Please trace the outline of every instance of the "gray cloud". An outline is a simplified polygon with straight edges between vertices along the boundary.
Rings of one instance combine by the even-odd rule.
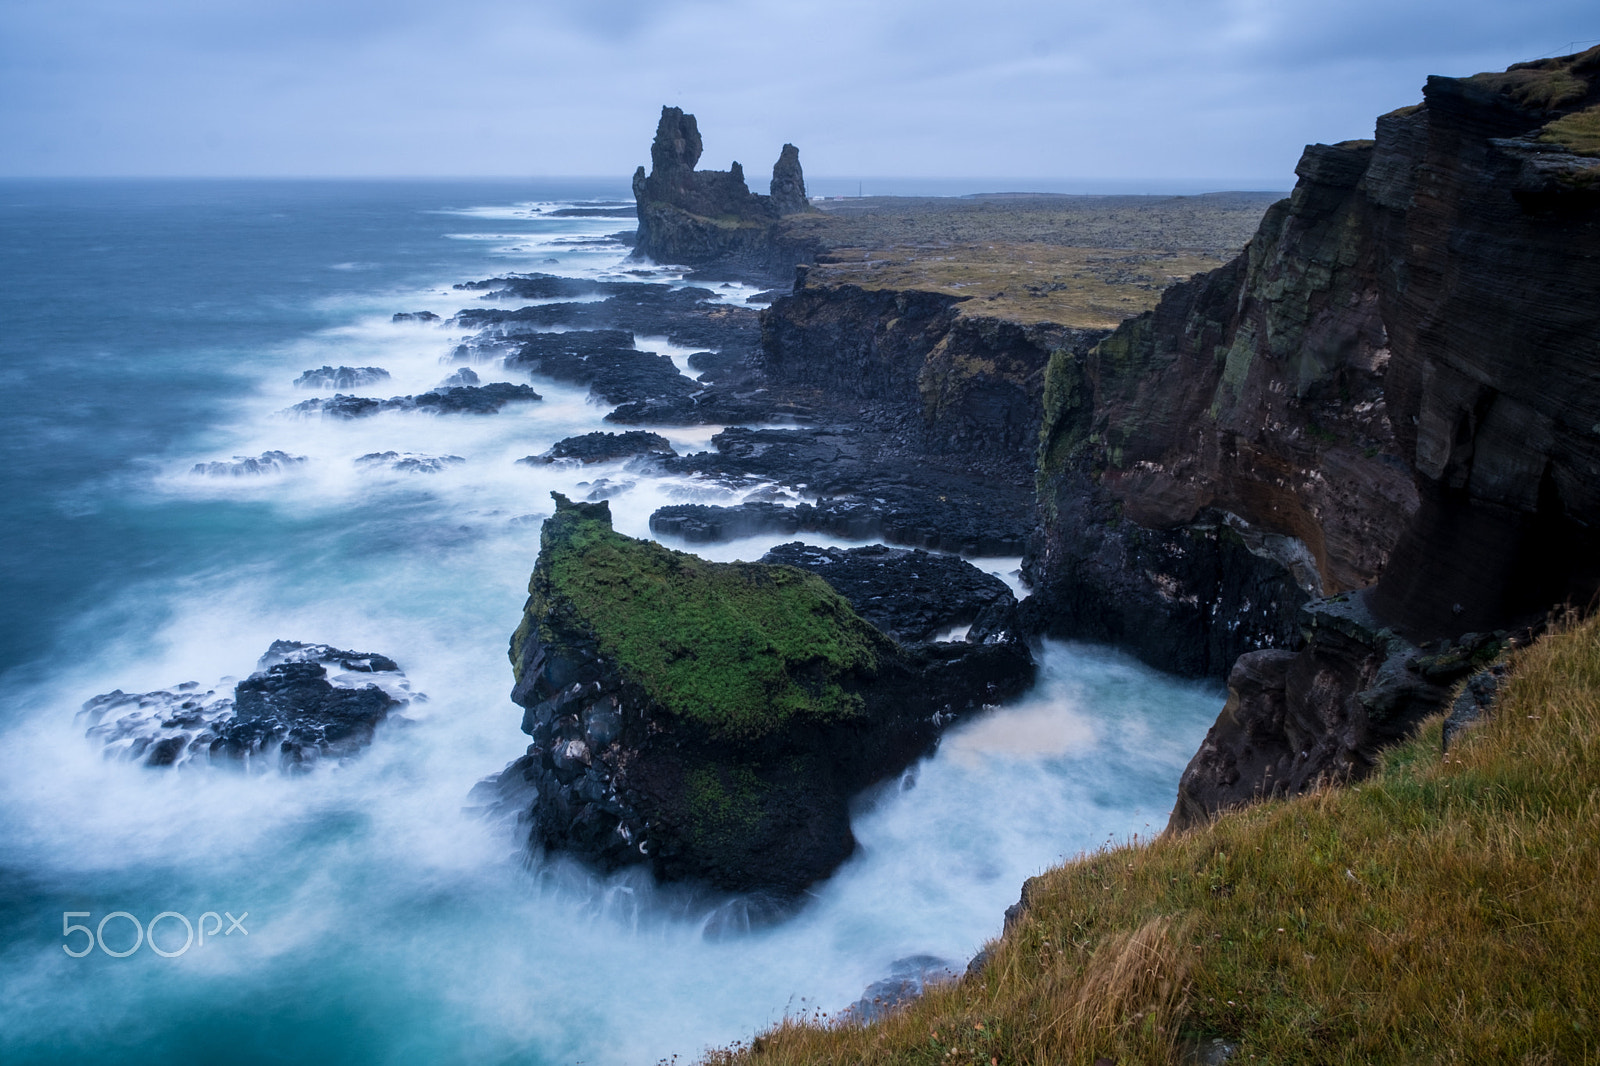
[[[591,0],[587,4],[485,0],[452,11],[418,0],[140,0],[14,0],[0,38],[0,172],[15,174],[624,174],[644,159],[659,105],[674,102],[700,115],[710,166],[737,158],[759,174],[785,139],[800,144],[810,174],[1287,179],[1303,143],[1366,135],[1376,114],[1415,100],[1428,73],[1466,74],[1553,52],[1600,29],[1590,0],[1455,0],[1145,0],[988,3],[731,0]]]

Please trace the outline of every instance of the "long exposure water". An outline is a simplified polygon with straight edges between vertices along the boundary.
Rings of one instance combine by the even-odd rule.
[[[530,862],[509,832],[469,810],[468,791],[525,750],[506,656],[553,489],[582,497],[597,476],[635,483],[610,501],[621,532],[648,537],[647,515],[665,502],[728,500],[715,485],[627,474],[617,465],[579,470],[514,464],[566,436],[607,427],[582,389],[532,379],[544,400],[485,416],[392,412],[348,422],[287,417],[297,374],[318,365],[384,366],[393,379],[355,391],[375,397],[419,393],[441,382],[463,331],[447,323],[391,322],[394,311],[452,313],[477,299],[452,284],[511,271],[636,278],[612,232],[632,228],[630,204],[611,219],[551,216],[552,207],[629,197],[624,183],[0,182],[1,338],[0,504],[6,533],[0,581],[0,1061],[31,1062],[647,1063],[747,1037],[787,1014],[840,1010],[906,955],[933,955],[958,968],[993,935],[1024,878],[1070,855],[1164,825],[1179,773],[1220,705],[1216,689],[1172,680],[1101,648],[1046,644],[1040,682],[1024,700],[948,733],[937,754],[859,805],[859,853],[789,920],[746,929],[736,901],[655,887],[635,875],[599,880],[560,860]],[[292,776],[191,765],[171,772],[105,758],[75,715],[88,697],[244,676],[279,637],[388,654],[424,694],[359,757]],[[192,466],[276,449],[307,458],[289,471],[252,477],[199,477]],[[355,458],[387,450],[465,459],[434,475],[375,470]],[[170,916],[130,955],[135,929],[166,911],[198,924],[208,938],[184,951],[181,919]],[[756,559],[776,537],[715,546],[710,557]],[[717,427],[660,430],[682,450],[704,447]],[[68,924],[99,928],[104,945],[75,958],[85,939]],[[530,379],[484,363],[484,381]],[[1009,578],[1018,560],[977,560]]]

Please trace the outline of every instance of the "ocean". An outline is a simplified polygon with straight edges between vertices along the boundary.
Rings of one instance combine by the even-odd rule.
[[[484,301],[452,285],[517,270],[681,284],[681,272],[635,264],[608,234],[632,228],[628,183],[624,179],[508,182],[1,181],[0,496],[5,534],[0,583],[0,1062],[651,1063],[748,1038],[786,1016],[835,1015],[908,956],[933,956],[957,970],[999,929],[1025,878],[1064,858],[1162,828],[1181,772],[1222,703],[1217,686],[1173,680],[1102,647],[1046,643],[1039,683],[1025,699],[949,732],[935,755],[860,801],[854,822],[861,850],[785,921],[750,924],[740,901],[626,875],[601,879],[558,857],[530,859],[513,835],[471,809],[468,792],[525,750],[505,648],[520,615],[552,489],[582,498],[599,476],[625,485],[610,501],[620,532],[648,537],[648,514],[666,502],[725,502],[716,485],[602,469],[517,466],[565,436],[607,428],[585,390],[477,364],[481,379],[530,382],[545,398],[485,416],[396,411],[348,422],[291,417],[300,372],[320,366],[385,367],[391,380],[349,391],[380,397],[424,392],[451,373],[452,312]],[[88,739],[78,709],[98,693],[232,685],[276,639],[319,642],[393,657],[422,694],[361,756],[293,776],[198,765],[163,771],[112,758]],[[193,467],[271,451],[305,458],[273,473],[239,477],[193,474]],[[382,451],[461,459],[430,475],[355,461]],[[784,536],[699,548],[711,559],[755,559]],[[704,448],[717,427],[660,430],[679,450]],[[552,216],[555,208],[617,203],[613,218]],[[1016,584],[1017,558],[976,560]],[[640,337],[687,369],[688,350]],[[440,322],[391,321],[400,312],[434,311]],[[738,303],[755,290],[733,285],[720,296]]]

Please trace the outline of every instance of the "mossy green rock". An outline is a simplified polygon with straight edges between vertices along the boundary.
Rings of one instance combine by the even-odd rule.
[[[789,566],[712,562],[614,532],[607,504],[574,503],[556,494],[557,512],[545,524],[524,618],[511,641],[515,700],[526,709],[523,726],[535,743],[500,779],[508,795],[522,789],[530,808],[533,846],[571,852],[605,870],[645,862],[662,879],[706,881],[720,888],[793,894],[833,870],[854,849],[847,808],[850,795],[929,752],[945,722],[1021,690],[1032,678],[1032,661],[1021,644],[901,646],[863,619],[823,579]]]

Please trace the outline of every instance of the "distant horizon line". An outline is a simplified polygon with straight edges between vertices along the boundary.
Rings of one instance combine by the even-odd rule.
[[[1293,179],[1236,176],[1229,178],[1191,177],[1059,177],[1006,175],[929,176],[885,174],[856,176],[808,175],[806,179],[812,198],[845,199],[876,196],[1017,194],[1076,195],[1192,195],[1229,192],[1288,192],[1294,187]],[[595,182],[627,187],[631,175],[582,174],[496,175],[259,175],[237,174],[0,174],[0,183],[49,182],[78,183],[107,182],[146,182],[419,183],[483,183]],[[875,191],[870,186],[962,187],[969,191],[958,193]]]
[[[81,174],[59,173],[44,174],[0,173],[0,180],[287,180],[462,181],[613,181],[625,184],[631,182],[631,175],[586,173],[454,175],[448,174],[143,174]],[[939,182],[1003,181],[1082,182],[1136,182],[1242,180],[1258,181],[1273,180],[1260,175],[1213,179],[1206,175],[1129,176],[1019,175],[1013,174],[933,175],[895,174],[806,175],[806,181],[845,182],[899,180]]]

